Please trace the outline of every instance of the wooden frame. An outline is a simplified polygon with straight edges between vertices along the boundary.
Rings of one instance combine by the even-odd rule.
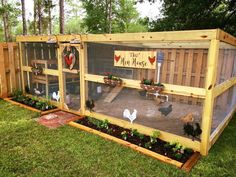
[[[161,47],[159,48],[180,48],[187,47],[191,43],[190,48],[208,48],[207,69],[205,88],[193,87],[171,84],[165,84],[165,93],[196,98],[204,99],[204,105],[202,117],[202,131],[201,141],[193,141],[189,139],[169,133],[161,131],[161,137],[163,140],[170,141],[176,140],[186,146],[198,151],[203,155],[207,155],[210,148],[218,138],[232,116],[234,110],[231,111],[225,119],[210,136],[214,100],[221,94],[236,84],[236,77],[233,77],[219,85],[215,86],[216,80],[216,73],[220,44],[221,41],[225,43],[225,47],[235,48],[236,44],[236,38],[229,34],[219,29],[211,29],[209,30],[178,31],[166,32],[138,33],[108,34],[97,34],[75,35],[62,35],[40,36],[18,36],[16,41],[20,42],[20,54],[22,70],[22,78],[23,78],[23,71],[31,72],[31,68],[27,66],[23,66],[22,57],[22,42],[49,42],[50,40],[56,43],[61,47],[57,49],[58,63],[58,70],[44,69],[45,74],[54,75],[59,77],[59,82],[61,94],[65,89],[63,85],[64,82],[62,73],[67,71],[62,68],[61,55],[62,50],[61,46],[66,45],[61,42],[79,43],[81,44],[70,44],[73,45],[80,45],[79,51],[80,59],[80,70],[73,70],[70,72],[75,74],[80,72],[80,84],[81,106],[80,113],[89,116],[93,116],[98,119],[107,119],[113,123],[128,128],[136,128],[142,133],[150,135],[154,129],[136,124],[131,125],[126,121],[121,120],[114,117],[104,115],[96,113],[91,113],[85,109],[85,102],[87,95],[87,85],[88,81],[94,82],[103,83],[103,76],[90,74],[88,73],[87,56],[87,44],[89,43],[112,44],[124,46],[146,47],[149,45],[156,45]],[[140,81],[127,79],[122,78],[125,87],[140,89]],[[62,95],[61,103],[61,108],[63,108],[64,99]],[[22,84],[24,87],[24,78],[22,80]],[[203,44],[203,46],[199,45],[199,42]],[[172,70],[175,65],[171,65]],[[175,78],[171,78],[173,82]],[[174,44],[179,43],[179,46]],[[201,74],[199,70],[197,72]]]

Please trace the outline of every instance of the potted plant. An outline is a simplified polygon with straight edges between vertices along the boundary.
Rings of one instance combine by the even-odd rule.
[[[115,87],[116,86],[121,86],[122,84],[122,79],[113,75],[110,73],[105,73],[105,75],[103,79],[104,79],[104,83],[107,85]]]
[[[160,83],[154,83],[153,79],[143,79],[140,84],[140,87],[148,92],[153,91],[155,91],[159,93],[162,91],[163,91],[164,87],[164,85]]]

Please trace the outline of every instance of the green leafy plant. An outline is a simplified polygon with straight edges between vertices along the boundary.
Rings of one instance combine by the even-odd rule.
[[[144,139],[144,135],[139,133],[138,136],[142,141]]]
[[[19,89],[14,89],[12,93],[11,92],[11,96],[14,98],[17,98],[23,95],[23,92]]]
[[[158,131],[154,131],[152,136],[150,136],[150,142],[153,144],[157,142],[157,138],[160,136],[160,132]]]
[[[172,150],[175,154],[176,155],[174,155],[177,160],[180,160],[182,158],[184,153],[185,153],[185,149],[188,149],[186,148],[179,143],[177,142],[171,142],[173,143],[169,143],[165,144],[165,148],[168,148]]]
[[[131,129],[131,136],[139,136],[140,135],[138,131],[136,130],[138,129]]]
[[[122,131],[124,132],[121,132],[122,139],[127,140],[128,136],[128,132],[126,131]]]
[[[100,127],[103,128],[108,129],[109,127],[109,122],[106,118],[105,120],[100,122]]]
[[[183,154],[181,153],[176,153],[175,156],[176,159],[179,160],[182,158]]]
[[[112,134],[113,130],[112,128],[109,128],[107,131],[108,134]]]
[[[150,149],[152,148],[152,143],[150,142],[148,142],[144,144],[145,148]]]

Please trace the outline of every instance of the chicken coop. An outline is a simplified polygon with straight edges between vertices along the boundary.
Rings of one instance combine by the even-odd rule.
[[[59,35],[41,36],[17,36],[20,50],[22,85],[25,92],[33,95],[37,94],[51,100],[61,108],[74,113],[94,117],[102,120],[106,119],[112,123],[127,128],[137,129],[140,133],[151,135],[155,129],[161,132],[160,138],[169,142],[178,142],[199,152],[203,155],[207,155],[210,148],[216,141],[230,120],[236,107],[236,38],[220,29],[210,30],[177,31],[169,32],[132,33],[114,34]],[[194,140],[183,132],[183,126],[188,123],[201,125],[202,134]],[[95,106],[91,112],[86,106],[86,100],[93,100]]]

